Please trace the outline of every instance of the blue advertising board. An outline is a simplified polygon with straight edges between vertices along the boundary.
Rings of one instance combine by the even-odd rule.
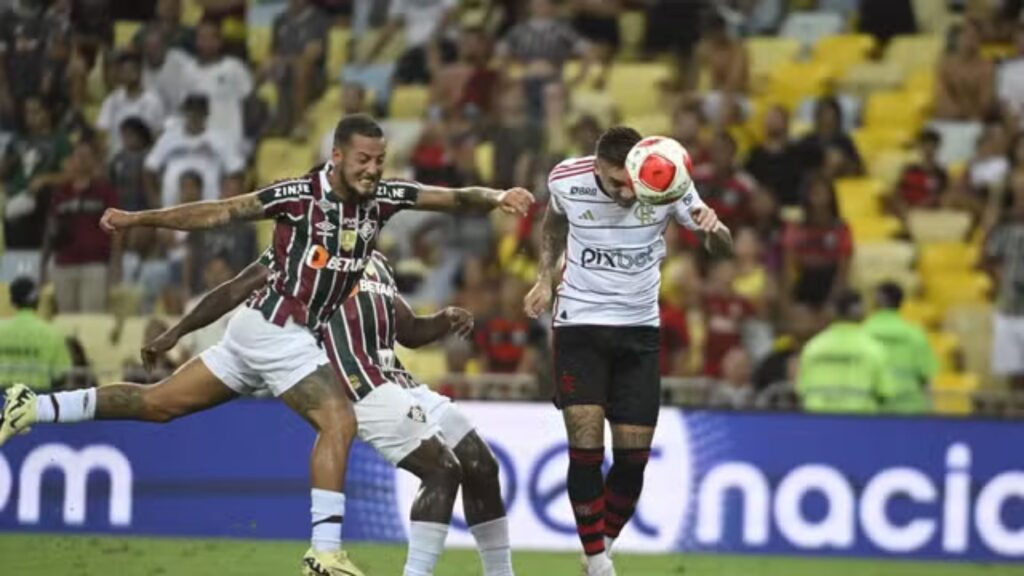
[[[917,418],[871,418],[811,416],[794,414],[694,412],[663,409],[638,513],[617,543],[618,550],[644,552],[691,551],[948,559],[974,561],[1024,561],[1024,426],[1010,422]],[[71,426],[40,426],[0,448],[0,530],[305,539],[309,529],[308,455],[314,436],[303,421],[275,401],[244,400],[165,425],[99,421]],[[566,453],[561,418],[550,406],[539,404],[462,403],[498,456],[514,548],[576,551],[579,546],[565,492]],[[368,447],[357,442],[349,462],[345,535],[349,540],[404,541],[407,512],[417,486],[414,478],[389,466]],[[448,542],[456,547],[473,545],[458,510]]]

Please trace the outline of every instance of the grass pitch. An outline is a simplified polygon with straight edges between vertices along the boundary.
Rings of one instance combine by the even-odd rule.
[[[0,534],[0,574],[15,576],[115,576],[293,576],[299,574],[299,561],[307,546],[300,542],[212,539],[122,538],[36,534]],[[625,555],[616,555],[617,572],[625,576],[1006,576],[1024,574],[1024,566],[1016,565],[899,562],[773,557],[700,555]],[[404,547],[394,546],[352,544],[347,546],[351,556],[368,576],[391,576],[401,574],[405,553]],[[579,556],[570,554],[515,552],[514,563],[519,576],[555,576],[580,574]],[[475,576],[480,574],[478,558],[473,550],[447,550],[441,560],[435,576]]]

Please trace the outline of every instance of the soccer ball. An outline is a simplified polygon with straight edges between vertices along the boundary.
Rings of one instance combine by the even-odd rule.
[[[641,140],[628,153],[625,164],[631,186],[639,201],[646,204],[657,205],[667,204],[679,200],[690,186],[691,180],[690,172],[692,167],[690,156],[684,147],[674,139],[660,136],[651,136]]]

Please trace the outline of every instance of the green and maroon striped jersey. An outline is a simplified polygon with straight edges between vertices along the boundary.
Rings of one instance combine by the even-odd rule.
[[[415,205],[419,190],[419,184],[402,181],[381,181],[373,198],[345,203],[332,194],[327,176],[332,167],[328,166],[298,178],[278,182],[257,192],[265,214],[276,220],[271,246],[274,272],[266,285],[248,300],[247,305],[259,311],[268,321],[281,326],[291,319],[317,333],[353,289],[369,261],[380,230],[391,217],[402,209]]]
[[[390,382],[408,388],[418,386],[413,377],[404,367],[394,352],[396,337],[396,299],[400,298],[392,269],[384,256],[375,251],[352,295],[335,313],[322,331],[323,345],[332,364],[353,398],[362,399],[378,386]]]

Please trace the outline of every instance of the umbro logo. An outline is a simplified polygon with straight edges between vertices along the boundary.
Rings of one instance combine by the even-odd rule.
[[[330,235],[333,231],[337,229],[337,226],[328,221],[321,221],[315,225],[316,230],[317,228],[316,234],[323,237]]]
[[[592,221],[596,220],[595,216],[592,214],[591,210],[586,210],[581,216],[582,221],[583,220]]]

